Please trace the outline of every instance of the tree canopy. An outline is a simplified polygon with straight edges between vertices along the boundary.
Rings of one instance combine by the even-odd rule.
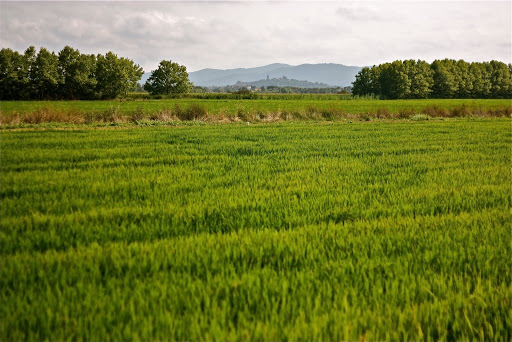
[[[160,94],[161,95],[175,93],[185,93],[189,91],[192,85],[189,80],[189,76],[186,70],[186,67],[170,60],[162,60],[156,70],[154,70],[144,85],[144,89],[152,95]]]
[[[395,61],[371,67],[365,67],[356,75],[356,79],[353,83],[353,95],[368,95],[372,94],[391,99],[453,98],[512,98],[512,66],[498,61],[468,63],[462,60],[443,59],[434,61],[430,64],[424,61],[418,60]]]
[[[22,54],[6,48],[0,50],[0,99],[5,100],[39,99],[43,100],[62,99],[111,99],[123,94],[136,87],[137,82],[143,74],[142,68],[131,60],[123,57],[119,57],[112,52],[102,55],[91,55],[83,54],[78,50],[66,46],[57,54],[42,47],[36,54],[36,49],[31,46]]]

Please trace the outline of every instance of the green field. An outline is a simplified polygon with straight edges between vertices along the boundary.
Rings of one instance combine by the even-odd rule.
[[[293,122],[245,125],[238,124],[140,127],[101,130],[78,125],[70,129],[1,130],[0,245],[0,341],[23,340],[453,340],[512,341],[511,232],[511,119],[469,119],[437,121],[340,122],[320,124]],[[71,109],[75,102],[2,102],[2,116],[43,105]],[[354,111],[375,106],[426,106],[429,100],[359,103],[355,100],[333,102]],[[225,106],[259,106],[272,109],[298,105],[295,101],[202,102],[216,110]],[[81,102],[77,108],[89,110],[112,105],[108,102]],[[138,105],[137,101],[115,103],[128,111]],[[157,107],[173,104],[173,100],[143,103]],[[501,106],[511,101],[477,100]],[[314,105],[330,106],[329,100]]]
[[[506,108],[510,112],[511,100],[479,99],[451,99],[443,100],[437,99],[415,100],[350,100],[341,100],[336,96],[323,95],[323,97],[314,95],[300,98],[292,96],[284,100],[277,96],[272,99],[238,100],[229,99],[223,100],[180,99],[158,100],[128,100],[106,101],[0,101],[1,114],[5,116],[30,113],[43,109],[67,113],[77,113],[100,112],[114,109],[125,115],[131,115],[135,112],[144,111],[149,114],[164,110],[172,111],[177,104],[183,108],[189,108],[192,104],[202,106],[212,115],[233,115],[255,113],[273,113],[285,111],[291,113],[304,111],[309,109],[322,110],[340,109],[347,114],[354,114],[375,113],[379,111],[387,111],[394,114],[404,111],[411,113],[422,113],[426,108],[438,107],[450,110],[465,105],[470,110],[486,111]]]

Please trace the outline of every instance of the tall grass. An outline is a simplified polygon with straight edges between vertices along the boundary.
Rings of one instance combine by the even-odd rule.
[[[0,191],[0,340],[396,340],[512,340],[510,219],[511,147],[510,119],[464,119],[443,121],[310,124],[285,121],[270,125],[207,125],[99,130],[90,129],[2,131]]]
[[[242,102],[238,101],[224,102],[229,108],[211,106],[210,102],[193,102],[189,103],[175,102],[170,107],[153,107],[152,103],[138,102],[136,107],[122,107],[123,103],[110,103],[109,107],[103,109],[83,110],[80,105],[67,109],[57,107],[58,102],[49,102],[40,107],[23,109],[22,103],[5,112],[0,115],[0,124],[4,126],[15,126],[53,122],[78,124],[131,122],[144,124],[148,122],[191,121],[223,122],[230,121],[271,122],[297,120],[321,121],[354,120],[368,121],[374,119],[406,120],[417,114],[423,114],[431,117],[446,118],[469,117],[511,117],[511,106],[505,102],[489,101],[483,105],[467,104],[463,102],[459,105],[452,106],[453,100],[435,102],[422,107],[422,100],[411,100],[405,103],[409,106],[396,106],[396,102],[381,102],[388,105],[374,106],[370,104],[381,103],[377,101],[370,101],[364,102],[356,109],[343,105],[343,101],[337,102],[323,101],[312,103],[305,101],[295,101],[290,103],[297,105],[290,107],[285,105],[287,101],[273,102],[279,106],[267,107],[268,103],[253,101]]]

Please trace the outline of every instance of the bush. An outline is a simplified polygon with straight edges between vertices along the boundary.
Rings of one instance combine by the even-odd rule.
[[[183,121],[191,121],[201,119],[206,117],[208,113],[206,108],[204,105],[192,104],[185,110],[182,110],[180,106],[177,103],[175,106],[174,115]]]
[[[371,121],[372,117],[370,113],[366,113],[362,114],[358,114],[358,116],[359,120],[364,121]]]
[[[173,115],[179,119],[182,120],[184,119],[181,119],[185,117],[185,113],[181,106],[180,105],[176,103],[174,106],[173,111]]]
[[[321,112],[321,114],[322,118],[323,118],[330,121],[336,119],[343,117],[345,113],[343,109],[341,108],[331,108],[327,109],[323,109]]]
[[[31,124],[38,124],[51,122],[72,123],[82,123],[84,119],[80,112],[65,112],[48,108],[41,108],[29,113],[24,113],[21,117],[17,116],[13,116],[13,121],[20,121],[24,123]]]
[[[381,107],[377,109],[376,116],[378,118],[391,118],[392,115],[391,114],[388,108],[384,107]]]
[[[462,104],[461,106],[453,108],[450,111],[450,117],[466,117],[471,115],[471,112],[465,104]]]
[[[134,122],[140,121],[147,117],[144,109],[142,106],[138,106],[133,112],[130,118],[131,121]]]
[[[314,117],[316,115],[317,111],[317,110],[314,106],[310,105],[308,105],[305,111],[305,113],[306,113],[308,117]]]
[[[448,110],[437,105],[430,105],[432,106],[428,106],[423,109],[423,114],[425,114],[431,117],[447,117],[450,115],[449,114]]]
[[[150,116],[149,119],[153,121],[166,122],[173,121],[173,117],[170,111],[166,109],[162,110],[160,110],[160,111]]]
[[[398,117],[400,119],[406,119],[410,118],[415,114],[415,110],[411,108],[412,109],[406,109],[404,108],[399,110]]]
[[[97,118],[98,121],[107,123],[107,122],[111,123],[118,122],[122,121],[122,117],[121,113],[120,108],[119,106],[115,107],[111,107],[108,109],[102,112],[100,112]]]
[[[487,111],[487,115],[494,117],[511,117],[512,115],[512,108],[510,107],[500,107],[502,108],[490,109]]]
[[[416,114],[409,118],[413,121],[427,121],[431,118],[428,115],[424,114]]]

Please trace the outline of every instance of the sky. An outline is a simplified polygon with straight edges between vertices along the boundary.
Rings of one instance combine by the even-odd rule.
[[[420,59],[430,62],[436,59],[449,58],[479,61],[498,60],[511,63],[511,1],[400,1],[171,1],[111,2],[60,1],[56,2],[0,1],[0,47],[23,51],[29,46],[44,47],[57,52],[67,45],[78,49],[83,53],[105,53],[110,51],[133,60],[147,71],[154,70],[161,60],[170,60],[185,65],[189,72],[205,68],[225,69],[241,67],[253,67],[276,63],[296,65],[307,63],[335,63],[357,66],[367,66],[400,59]]]

